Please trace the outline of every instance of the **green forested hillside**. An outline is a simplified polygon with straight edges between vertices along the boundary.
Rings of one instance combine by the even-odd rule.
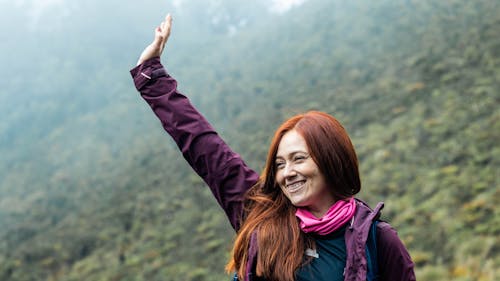
[[[167,6],[174,15],[173,32],[163,60],[170,72],[178,79],[181,91],[187,94],[233,148],[257,171],[262,168],[272,132],[282,121],[296,113],[312,109],[325,111],[337,117],[347,127],[359,155],[363,186],[360,196],[373,205],[382,200],[387,204],[382,215],[395,226],[415,261],[418,280],[497,280],[500,276],[500,213],[500,170],[500,4],[491,0],[403,1],[331,1],[311,0],[283,14],[265,13],[265,0],[243,6],[227,1],[191,1],[181,6]],[[0,70],[5,86],[0,89],[0,219],[0,280],[230,280],[223,270],[234,234],[203,182],[192,172],[145,103],[139,97],[128,74],[143,47],[150,41],[152,27],[160,21],[165,11],[153,0],[140,5],[92,1],[66,6],[71,21],[55,8],[49,12],[51,31],[46,25],[17,32],[16,21],[32,22],[21,6],[11,5],[7,23],[0,28],[7,50],[0,57],[9,67]],[[119,15],[112,21],[109,14]]]

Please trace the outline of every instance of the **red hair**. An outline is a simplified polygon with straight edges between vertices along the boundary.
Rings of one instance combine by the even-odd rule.
[[[258,252],[257,257],[256,274],[263,277],[267,280],[274,281],[282,280],[293,281],[295,276],[295,271],[302,265],[304,254],[306,248],[314,247],[314,242],[311,238],[301,231],[295,213],[296,209],[278,186],[275,179],[276,175],[275,160],[278,148],[282,138],[289,131],[296,130],[305,140],[311,156],[324,176],[333,195],[337,200],[348,198],[359,192],[361,187],[356,153],[347,132],[340,123],[331,115],[316,111],[311,111],[306,113],[297,115],[284,122],[275,133],[268,152],[266,164],[258,182],[248,192],[245,199],[245,211],[246,217],[238,233],[234,244],[232,257],[227,266],[227,270],[236,270],[239,278],[243,280],[248,260],[250,240],[253,232],[257,233]]]

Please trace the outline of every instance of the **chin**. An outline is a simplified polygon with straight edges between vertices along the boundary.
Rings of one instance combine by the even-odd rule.
[[[294,205],[296,207],[307,207],[307,205],[304,201],[306,200],[300,199],[296,200],[290,200],[293,206]]]

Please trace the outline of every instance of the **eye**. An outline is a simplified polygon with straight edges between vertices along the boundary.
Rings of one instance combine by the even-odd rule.
[[[298,155],[294,156],[293,160],[296,162],[300,162],[308,158],[308,156],[304,155]]]
[[[285,166],[285,162],[283,161],[276,161],[275,164],[276,169],[279,169],[277,170],[284,168]]]

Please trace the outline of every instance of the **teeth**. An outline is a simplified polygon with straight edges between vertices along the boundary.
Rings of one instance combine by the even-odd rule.
[[[305,182],[300,181],[302,182],[298,182],[288,185],[287,187],[289,191],[295,191],[302,187],[304,183]]]

